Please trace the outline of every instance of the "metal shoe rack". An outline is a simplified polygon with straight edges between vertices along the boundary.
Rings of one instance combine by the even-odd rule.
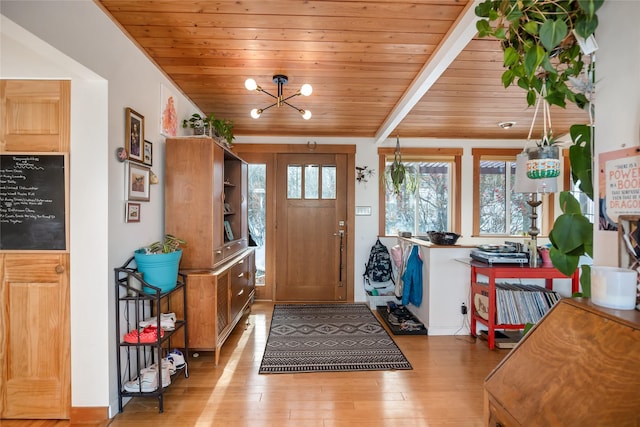
[[[123,411],[123,399],[129,397],[158,397],[159,413],[163,413],[163,373],[161,360],[166,354],[177,346],[182,350],[186,362],[188,358],[188,349],[186,289],[186,276],[180,273],[177,280],[176,287],[166,292],[144,281],[142,276],[136,269],[131,267],[133,256],[121,267],[115,268],[116,330],[118,386],[119,394],[119,412]],[[174,330],[164,332],[162,338],[159,333],[156,341],[131,343],[124,341],[124,335],[133,330],[140,330],[140,321],[154,316],[159,328],[161,324],[161,316],[163,312],[179,312],[183,319],[176,319]],[[140,378],[141,370],[155,363],[158,363],[158,386],[155,390],[147,392],[132,392],[124,389],[125,382]],[[176,370],[176,375],[181,371],[188,377],[186,366]],[[142,383],[138,380],[138,387],[142,390]]]

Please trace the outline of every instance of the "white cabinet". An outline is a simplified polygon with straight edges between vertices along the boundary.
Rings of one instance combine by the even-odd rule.
[[[418,243],[423,264],[423,294],[421,306],[408,305],[409,310],[427,327],[428,335],[444,335],[469,334],[469,323],[461,312],[461,306],[463,302],[469,307],[470,283],[470,276],[469,267],[456,259],[468,259],[472,247],[458,246],[436,246],[419,240],[399,238],[400,244],[405,247]]]

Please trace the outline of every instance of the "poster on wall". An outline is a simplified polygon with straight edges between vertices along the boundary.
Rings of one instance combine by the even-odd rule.
[[[177,100],[176,95],[165,85],[161,84],[161,112],[160,116],[161,118],[161,134],[167,137],[177,136],[178,121],[177,104],[176,106]]]
[[[599,226],[600,230],[617,230],[618,216],[623,215],[632,215],[640,213],[640,147],[632,147],[624,149],[600,154],[599,159],[599,203],[600,211]]]

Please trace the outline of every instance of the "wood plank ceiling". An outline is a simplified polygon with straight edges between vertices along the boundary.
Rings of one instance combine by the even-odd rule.
[[[497,41],[475,38],[474,0],[360,0],[340,1],[306,0],[95,0],[123,30],[204,113],[233,120],[235,135],[322,137],[372,137],[379,143],[388,136],[413,137],[502,139],[526,139],[533,116],[533,108],[527,108],[524,91],[517,88],[504,89],[501,83],[502,55]],[[250,109],[267,107],[273,100],[265,94],[246,90],[243,83],[250,76],[269,93],[278,94],[272,77],[276,74],[285,74],[290,78],[283,91],[285,96],[293,94],[306,82],[313,86],[312,96],[290,99],[291,105],[312,111],[311,120],[303,120],[298,112],[287,106],[268,108],[257,121],[249,116]],[[586,123],[589,119],[584,111],[570,105],[566,110],[552,108],[552,122],[555,135],[565,134],[572,123]],[[506,132],[497,126],[501,121],[515,121],[516,125]],[[542,123],[538,118],[535,135],[540,135]]]

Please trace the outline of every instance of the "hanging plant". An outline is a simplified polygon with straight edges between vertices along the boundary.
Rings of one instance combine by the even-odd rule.
[[[387,189],[400,198],[403,193],[412,193],[416,191],[417,187],[417,180],[415,168],[411,166],[407,166],[402,163],[402,157],[399,142],[399,135],[396,142],[396,148],[394,154],[394,162],[386,168],[384,176]]]
[[[572,126],[570,131],[573,144],[569,155],[573,182],[593,201],[592,148],[594,144],[593,125],[594,61],[593,52],[598,48],[592,38],[598,25],[597,11],[603,4],[605,0],[486,0],[475,8],[475,13],[480,19],[476,25],[480,37],[494,37],[501,41],[505,70],[502,76],[502,82],[505,88],[515,84],[527,92],[527,104],[532,107],[541,96],[547,102],[564,108],[567,102],[571,102],[582,108],[589,107],[590,125],[577,124]],[[580,258],[585,255],[593,257],[593,225],[582,211],[579,201],[567,190],[560,194],[560,203],[563,213],[556,218],[549,236],[552,246],[549,255],[554,266],[565,275],[571,276],[579,266]],[[588,265],[583,264],[581,278],[582,296],[590,297],[590,273]],[[553,142],[543,139],[539,145],[551,146]],[[590,54],[590,63],[586,64],[583,59]]]
[[[534,105],[545,84],[547,90],[546,101],[564,108],[568,100],[583,109],[588,103],[588,98],[579,90],[574,90],[568,82],[579,77],[585,68],[584,55],[581,49],[580,42],[589,38],[595,31],[598,25],[596,12],[602,5],[605,0],[487,0],[476,7],[475,14],[481,18],[476,25],[479,37],[495,37],[501,41],[504,54],[504,64],[507,69],[502,76],[502,82],[505,88],[514,84],[527,91],[527,101],[529,106]]]

